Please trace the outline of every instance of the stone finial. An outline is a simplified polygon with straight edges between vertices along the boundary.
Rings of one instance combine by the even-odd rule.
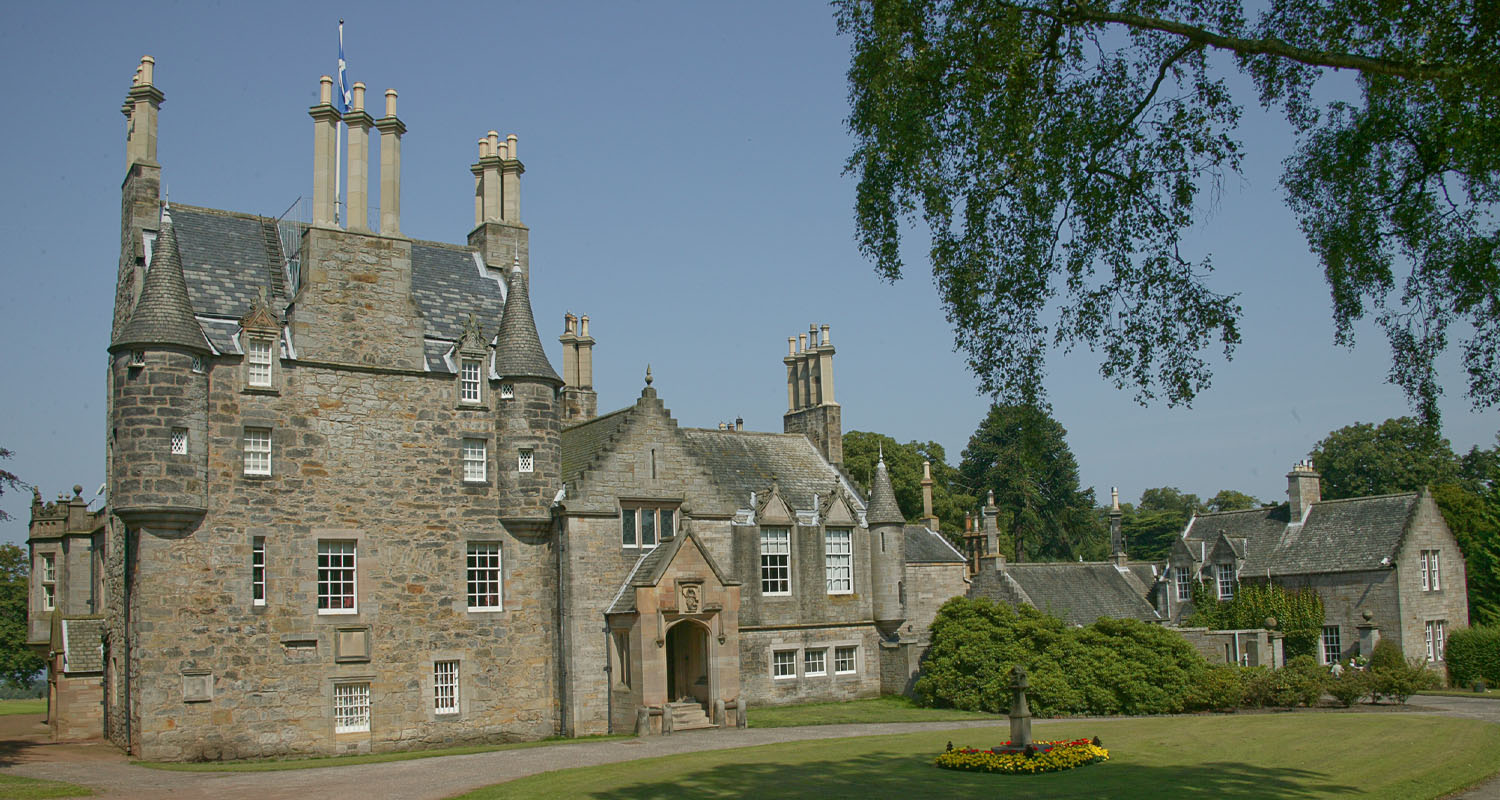
[[[645,377],[645,383],[648,387],[652,385],[654,380],[651,367],[648,363],[646,370]],[[774,484],[774,478],[773,481]]]
[[[924,460],[923,465],[923,481],[932,481],[930,460]]]
[[[994,508],[996,505],[994,490],[990,489],[987,496],[987,507]]]
[[[82,485],[78,484],[73,485],[73,495],[74,499],[81,499],[81,493],[83,489]]]
[[[1111,512],[1120,512],[1121,508],[1119,502],[1119,493],[1117,487],[1112,487],[1111,492]]]

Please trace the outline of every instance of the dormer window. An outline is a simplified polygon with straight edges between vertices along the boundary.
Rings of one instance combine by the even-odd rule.
[[[459,390],[460,402],[467,404],[480,404],[483,398],[482,393],[481,360],[466,358],[461,360],[459,374]]]
[[[1234,567],[1232,563],[1225,562],[1216,565],[1217,591],[1219,600],[1232,600],[1234,595]]]
[[[273,359],[272,354],[273,343],[269,338],[255,337],[249,337],[246,341],[246,359],[247,371],[246,375],[247,385],[254,388],[270,388],[272,384]]]
[[[1192,598],[1191,575],[1191,570],[1187,567],[1176,567],[1174,570],[1174,579],[1176,591],[1176,597],[1179,602],[1190,602]]]

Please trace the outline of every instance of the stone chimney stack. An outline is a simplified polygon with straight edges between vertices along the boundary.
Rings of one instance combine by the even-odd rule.
[[[1109,525],[1111,540],[1111,559],[1118,566],[1124,566],[1127,560],[1122,529],[1122,511],[1119,504],[1118,488],[1112,487],[1111,494],[1111,509],[1109,513]]]
[[[589,319],[587,315],[576,317],[570,312],[565,315],[565,329],[559,340],[563,346],[563,379],[565,383],[563,391],[563,412],[565,421],[583,421],[597,417],[597,395],[592,384],[592,347],[595,342],[589,333]]]
[[[1287,475],[1288,483],[1289,518],[1291,523],[1299,523],[1304,520],[1312,505],[1320,501],[1320,474],[1315,471],[1311,460],[1305,460],[1297,463]]]
[[[375,122],[365,110],[366,85],[357,81],[352,88],[351,110],[343,117],[348,126],[348,173],[346,226],[350,231],[368,232],[369,131]]]
[[[923,477],[921,481],[921,486],[923,502],[923,524],[931,530],[940,531],[940,521],[933,511],[933,486],[934,482],[931,475],[931,462],[924,460],[923,469]]]
[[[338,133],[337,126],[341,116],[332,103],[332,77],[325,75],[320,77],[319,103],[309,109],[309,115],[313,118],[315,126],[314,177],[312,224],[316,226],[335,227],[335,207],[337,199],[335,193],[337,161],[336,146]]]
[[[986,503],[981,512],[981,528],[985,538],[987,555],[995,560],[996,568],[1003,569],[1004,560],[999,547],[998,514],[999,510],[995,502],[994,490],[988,492]]]
[[[129,122],[127,138],[127,168],[137,164],[159,166],[157,158],[158,118],[160,106],[164,101],[164,94],[154,86],[154,57],[147,55],[141,59],[122,110]]]
[[[784,431],[788,433],[804,433],[832,464],[842,463],[842,443],[841,410],[835,399],[832,361],[835,351],[830,338],[830,325],[809,325],[809,332],[788,338],[788,354],[784,359],[787,369],[789,409],[784,418]]]
[[[405,124],[397,117],[397,91],[392,88],[385,91],[385,115],[373,123],[381,135],[380,162],[380,186],[381,234],[389,236],[400,236],[400,208],[401,137],[407,130]]]
[[[475,177],[475,227],[468,236],[469,245],[478,249],[486,264],[499,269],[508,264],[519,264],[521,271],[529,276],[529,231],[520,219],[520,175],[526,170],[518,158],[518,137],[512,133],[502,140],[497,130],[490,130],[480,142],[480,160],[470,168]]]

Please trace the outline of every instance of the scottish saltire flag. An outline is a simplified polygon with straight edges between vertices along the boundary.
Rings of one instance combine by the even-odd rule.
[[[339,25],[338,85],[339,83],[338,110],[342,113],[347,112],[349,105],[352,100],[352,94],[346,71],[346,62],[344,53],[343,34],[343,21],[341,18]]]

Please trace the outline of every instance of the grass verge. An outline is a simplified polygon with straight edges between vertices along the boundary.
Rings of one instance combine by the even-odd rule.
[[[265,759],[217,762],[165,762],[133,761],[138,766],[167,771],[194,772],[261,772],[348,766],[510,750],[627,738],[635,738],[634,735],[618,734],[571,738],[552,738],[536,741],[499,744],[462,746],[438,749],[418,750],[352,755],[280,759]]]
[[[16,776],[0,775],[0,797],[16,800],[38,800],[44,798],[64,798],[90,796],[95,792],[88,787],[57,781],[34,779]]]
[[[20,699],[0,700],[0,716],[23,714],[45,714],[47,709],[47,702],[45,698],[32,698],[30,699]]]
[[[754,728],[771,728],[835,724],[949,721],[962,720],[1001,720],[1007,717],[986,713],[921,707],[908,697],[887,694],[881,697],[830,703],[815,703],[786,706],[751,707],[748,716],[748,726]]]
[[[1483,692],[1476,692],[1466,689],[1432,689],[1418,692],[1418,695],[1430,695],[1488,699],[1500,699],[1500,691],[1489,689]]]
[[[688,754],[549,772],[463,794],[465,800],[549,796],[626,798],[774,796],[780,798],[825,798],[857,794],[868,797],[941,798],[1011,794],[1033,798],[1181,796],[1227,798],[1371,796],[1410,799],[1438,797],[1477,783],[1500,770],[1500,727],[1478,721],[1414,715],[1280,714],[1036,722],[1037,738],[1067,739],[1098,735],[1111,753],[1110,761],[1084,769],[1034,776],[989,775],[937,769],[931,762],[945,744],[987,746],[1004,734],[1003,726],[987,733],[972,729],[844,739],[817,740]]]

